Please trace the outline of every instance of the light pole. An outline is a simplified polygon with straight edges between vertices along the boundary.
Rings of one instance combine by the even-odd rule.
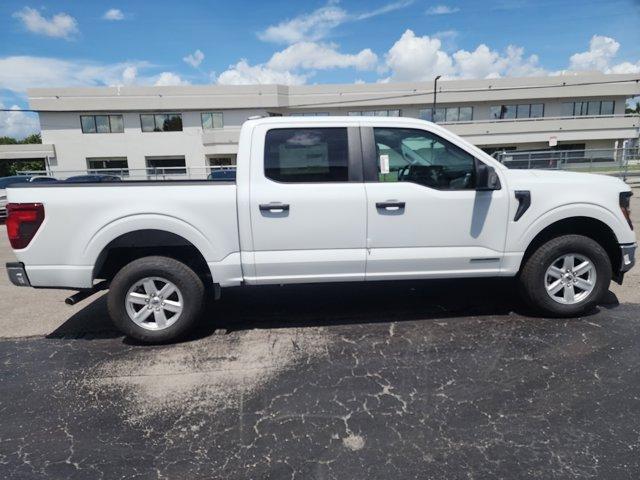
[[[437,84],[438,80],[442,77],[439,75],[435,77],[434,82],[433,100],[432,115],[432,120],[435,124],[436,115],[436,111],[437,91]]]

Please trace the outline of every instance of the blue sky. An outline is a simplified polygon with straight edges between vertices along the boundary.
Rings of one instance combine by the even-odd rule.
[[[6,107],[26,107],[25,90],[30,87],[80,85],[247,83],[338,83],[429,80],[438,73],[450,78],[541,75],[567,70],[599,70],[609,73],[640,73],[640,0],[593,1],[545,0],[459,1],[373,0],[293,2],[284,0],[219,2],[191,1],[55,1],[24,2],[5,0],[0,5],[0,102]],[[36,128],[33,118],[16,112],[0,115],[0,134],[21,135]]]

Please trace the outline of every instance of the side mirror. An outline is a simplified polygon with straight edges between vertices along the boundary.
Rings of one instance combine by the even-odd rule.
[[[476,190],[481,191],[501,190],[501,186],[499,178],[494,168],[476,159],[475,161],[476,179]]]

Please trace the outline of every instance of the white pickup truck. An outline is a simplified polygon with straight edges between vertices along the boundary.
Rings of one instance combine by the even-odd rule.
[[[113,321],[125,334],[147,342],[170,341],[185,333],[198,318],[206,294],[227,287],[247,285],[501,276],[517,278],[527,301],[546,316],[575,316],[594,306],[607,290],[612,278],[619,282],[633,265],[636,243],[629,214],[630,188],[621,180],[606,176],[555,171],[509,170],[472,144],[433,123],[407,118],[337,117],[276,117],[247,120],[240,133],[236,182],[194,181],[20,184],[8,189],[8,236],[19,262],[6,265],[14,285],[81,290],[81,297],[108,285],[108,308]]]

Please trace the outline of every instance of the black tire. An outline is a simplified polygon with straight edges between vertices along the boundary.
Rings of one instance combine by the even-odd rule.
[[[202,280],[193,270],[183,263],[171,258],[159,256],[150,256],[135,260],[124,267],[117,273],[111,282],[107,301],[109,314],[116,327],[127,336],[146,343],[164,343],[177,340],[189,331],[193,326],[203,310],[205,289]],[[132,307],[143,309],[148,308],[152,310],[149,319],[159,329],[152,329],[150,324],[145,328],[134,322],[127,310],[126,300],[130,289],[143,279],[153,277],[165,279],[173,284],[181,296],[182,310],[176,319],[169,318],[166,327],[160,329],[151,317],[154,313],[152,307],[139,306]],[[162,285],[162,281],[156,281],[155,285]]]
[[[542,245],[527,259],[520,272],[519,281],[522,295],[527,303],[537,311],[542,314],[555,317],[567,317],[578,316],[585,313],[594,308],[608,290],[612,275],[612,269],[609,256],[601,245],[590,238],[579,235],[564,235],[550,240]],[[583,299],[572,304],[565,304],[553,299],[547,291],[545,282],[547,270],[557,258],[573,253],[583,256],[591,261],[595,269],[595,285],[589,294]]]

